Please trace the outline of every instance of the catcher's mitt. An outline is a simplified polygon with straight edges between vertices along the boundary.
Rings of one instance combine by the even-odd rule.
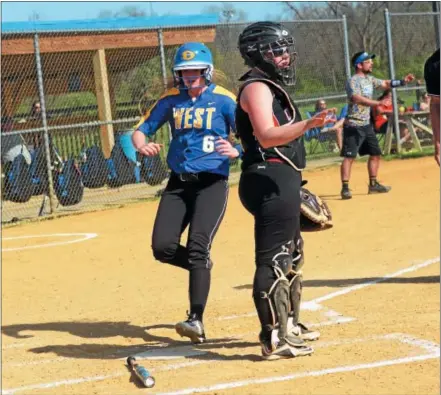
[[[329,208],[327,204],[319,197],[310,192],[308,189],[302,187],[300,191],[301,199],[301,219],[300,217],[301,228],[325,229],[333,226],[332,220],[332,216]],[[302,185],[306,184],[306,182],[303,182]]]

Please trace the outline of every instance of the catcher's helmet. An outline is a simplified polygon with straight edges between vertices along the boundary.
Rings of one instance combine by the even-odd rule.
[[[182,79],[181,70],[191,70],[200,69],[202,74],[205,78],[206,85],[208,85],[212,82],[214,68],[211,51],[204,44],[196,42],[190,42],[184,44],[178,48],[174,59],[174,63],[172,68],[175,84],[176,87],[185,88],[185,85]]]
[[[292,35],[285,27],[278,23],[270,22],[257,22],[245,28],[239,37],[238,44],[239,50],[244,60],[246,65],[260,69],[270,77],[275,79],[285,85],[295,85],[295,62],[297,55],[294,44],[294,39]],[[289,54],[290,58],[289,66],[284,67],[280,67],[274,62],[273,57],[282,56],[285,52]]]

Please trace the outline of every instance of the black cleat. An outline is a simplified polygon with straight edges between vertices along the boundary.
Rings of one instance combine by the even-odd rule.
[[[343,200],[347,200],[352,198],[352,194],[350,189],[348,188],[342,188],[341,193],[341,197]]]
[[[196,314],[188,314],[188,320],[180,322],[175,325],[175,329],[178,334],[182,337],[189,337],[193,344],[197,344],[205,342],[206,338],[204,331],[204,327],[202,322],[196,318]]]
[[[375,182],[375,184],[373,185],[369,185],[368,194],[384,193],[388,193],[391,189],[391,187],[389,186],[385,186],[379,183],[380,182]]]

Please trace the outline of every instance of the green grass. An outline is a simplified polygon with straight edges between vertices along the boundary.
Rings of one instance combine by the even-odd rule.
[[[425,157],[429,156],[433,156],[435,151],[434,146],[428,146],[426,147],[422,147],[422,152],[412,150],[398,154],[391,154],[383,156],[383,160],[388,161],[394,160],[397,159],[411,159]]]

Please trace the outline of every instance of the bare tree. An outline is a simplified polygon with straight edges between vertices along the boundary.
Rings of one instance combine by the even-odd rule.
[[[221,6],[215,5],[211,5],[205,8],[201,11],[204,13],[215,13],[219,15],[221,24],[222,23],[239,22],[246,21],[247,17],[246,12],[242,10],[237,8],[233,3],[227,3],[223,2]]]
[[[381,59],[387,59],[387,51],[385,37],[385,29],[384,12],[386,8],[393,12],[431,11],[432,2],[417,2],[413,1],[405,2],[372,1],[356,2],[330,1],[318,3],[309,3],[285,2],[286,10],[290,12],[292,18],[297,20],[340,18],[345,14],[348,24],[349,46],[351,52],[364,50],[377,53]],[[427,52],[428,48],[433,46],[431,34],[433,30],[428,33],[427,26],[433,23],[428,16],[397,17],[393,16],[391,20],[392,37],[394,44],[394,51],[397,57],[403,58],[403,65],[407,62],[406,57],[419,56]],[[315,28],[314,37],[320,37],[320,29]]]
[[[139,17],[146,16],[146,12],[139,7],[137,6],[124,6],[124,7],[114,15],[117,17]]]
[[[388,3],[383,1],[375,2],[330,2],[325,3],[321,6],[311,5],[300,7],[294,2],[287,2],[286,5],[296,19],[312,19],[341,18],[346,15],[348,23],[350,47],[362,49],[369,51],[377,50],[380,45],[384,40],[384,18],[383,13]]]
[[[100,11],[97,17],[101,19],[109,18],[113,17],[113,15],[112,11],[108,10],[103,10],[101,11]]]
[[[32,10],[32,13],[28,18],[29,21],[39,21],[41,18],[39,13],[34,10],[33,12]]]
[[[114,13],[109,10],[103,10],[98,14],[98,18],[126,17],[138,17],[155,16],[159,15],[153,10],[153,4],[149,1],[149,12],[147,12],[139,6],[124,6],[118,11]],[[171,15],[171,13],[168,14]]]

